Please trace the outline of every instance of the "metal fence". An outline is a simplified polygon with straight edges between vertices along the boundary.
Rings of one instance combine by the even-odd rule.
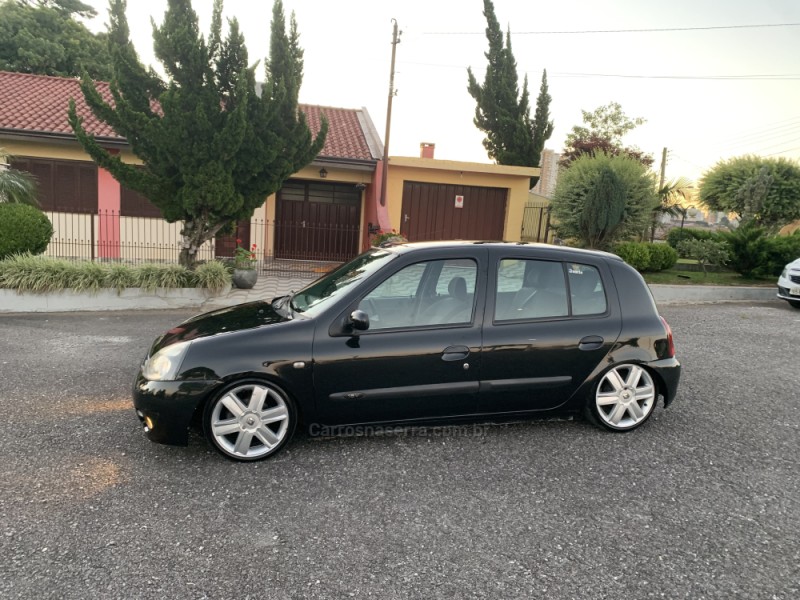
[[[533,242],[553,243],[555,237],[554,232],[551,227],[550,214],[550,205],[546,203],[540,203],[528,202],[524,209],[521,236],[522,241]]]
[[[323,273],[360,253],[360,232],[358,226],[322,224],[304,221],[296,222],[282,222],[255,219],[238,223],[232,233],[220,235],[204,244],[198,252],[197,259],[201,261],[233,259],[237,245],[250,250],[255,243],[256,266],[259,270],[289,275],[295,273]],[[177,263],[181,249],[181,222],[169,223],[163,219],[125,216],[118,212],[101,210],[93,213],[45,212],[53,224],[54,234],[44,255],[70,260],[136,263],[152,262],[161,263]]]

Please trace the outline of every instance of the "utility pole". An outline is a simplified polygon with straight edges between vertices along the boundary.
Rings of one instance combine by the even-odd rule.
[[[398,31],[398,24],[396,20],[392,18],[393,26],[392,53],[391,58],[389,89],[386,120],[385,141],[383,155],[382,175],[380,201],[381,206],[386,206],[388,161],[391,122],[392,104],[393,98],[396,93],[394,86],[396,47],[400,40],[399,38],[402,32]]]
[[[662,155],[660,173],[659,192],[664,189],[665,181],[665,173],[667,157],[667,149],[665,146],[662,151]],[[650,237],[650,243],[654,242],[655,237],[655,233],[657,226],[656,220],[654,220],[651,226]],[[680,227],[683,228],[683,222]]]

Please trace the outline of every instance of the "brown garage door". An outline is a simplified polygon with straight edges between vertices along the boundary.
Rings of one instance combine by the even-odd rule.
[[[507,189],[497,188],[415,182],[405,181],[403,189],[401,232],[409,241],[421,241],[454,239],[501,240],[503,236],[506,209]],[[462,197],[461,207],[456,206],[458,197]]]
[[[277,197],[276,211],[275,258],[345,262],[359,253],[359,233],[361,214],[361,192],[352,184],[314,182],[292,180],[285,182]]]

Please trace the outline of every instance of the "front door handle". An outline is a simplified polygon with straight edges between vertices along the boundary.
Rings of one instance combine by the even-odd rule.
[[[579,345],[579,349],[585,351],[596,350],[603,346],[604,340],[601,336],[595,335],[591,335],[585,337],[580,340]]]
[[[451,361],[457,361],[466,359],[470,353],[469,348],[465,346],[451,346],[444,349],[442,355],[442,360],[450,362]]]

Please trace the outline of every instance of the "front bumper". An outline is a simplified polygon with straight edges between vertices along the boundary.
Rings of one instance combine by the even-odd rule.
[[[173,445],[188,445],[188,429],[196,410],[221,382],[215,381],[148,381],[139,373],[134,384],[133,393],[134,407],[141,422],[147,421],[151,426],[145,427],[147,437],[154,442]]]
[[[791,283],[787,283],[785,287],[783,284],[782,286],[780,282],[778,286],[777,297],[785,300],[800,301],[800,295],[794,295],[790,294],[790,285],[794,288],[800,287],[800,285]]]
[[[679,382],[681,373],[681,365],[677,359],[673,357],[648,363],[648,365],[660,378],[664,385],[664,406],[668,407],[676,397]]]

